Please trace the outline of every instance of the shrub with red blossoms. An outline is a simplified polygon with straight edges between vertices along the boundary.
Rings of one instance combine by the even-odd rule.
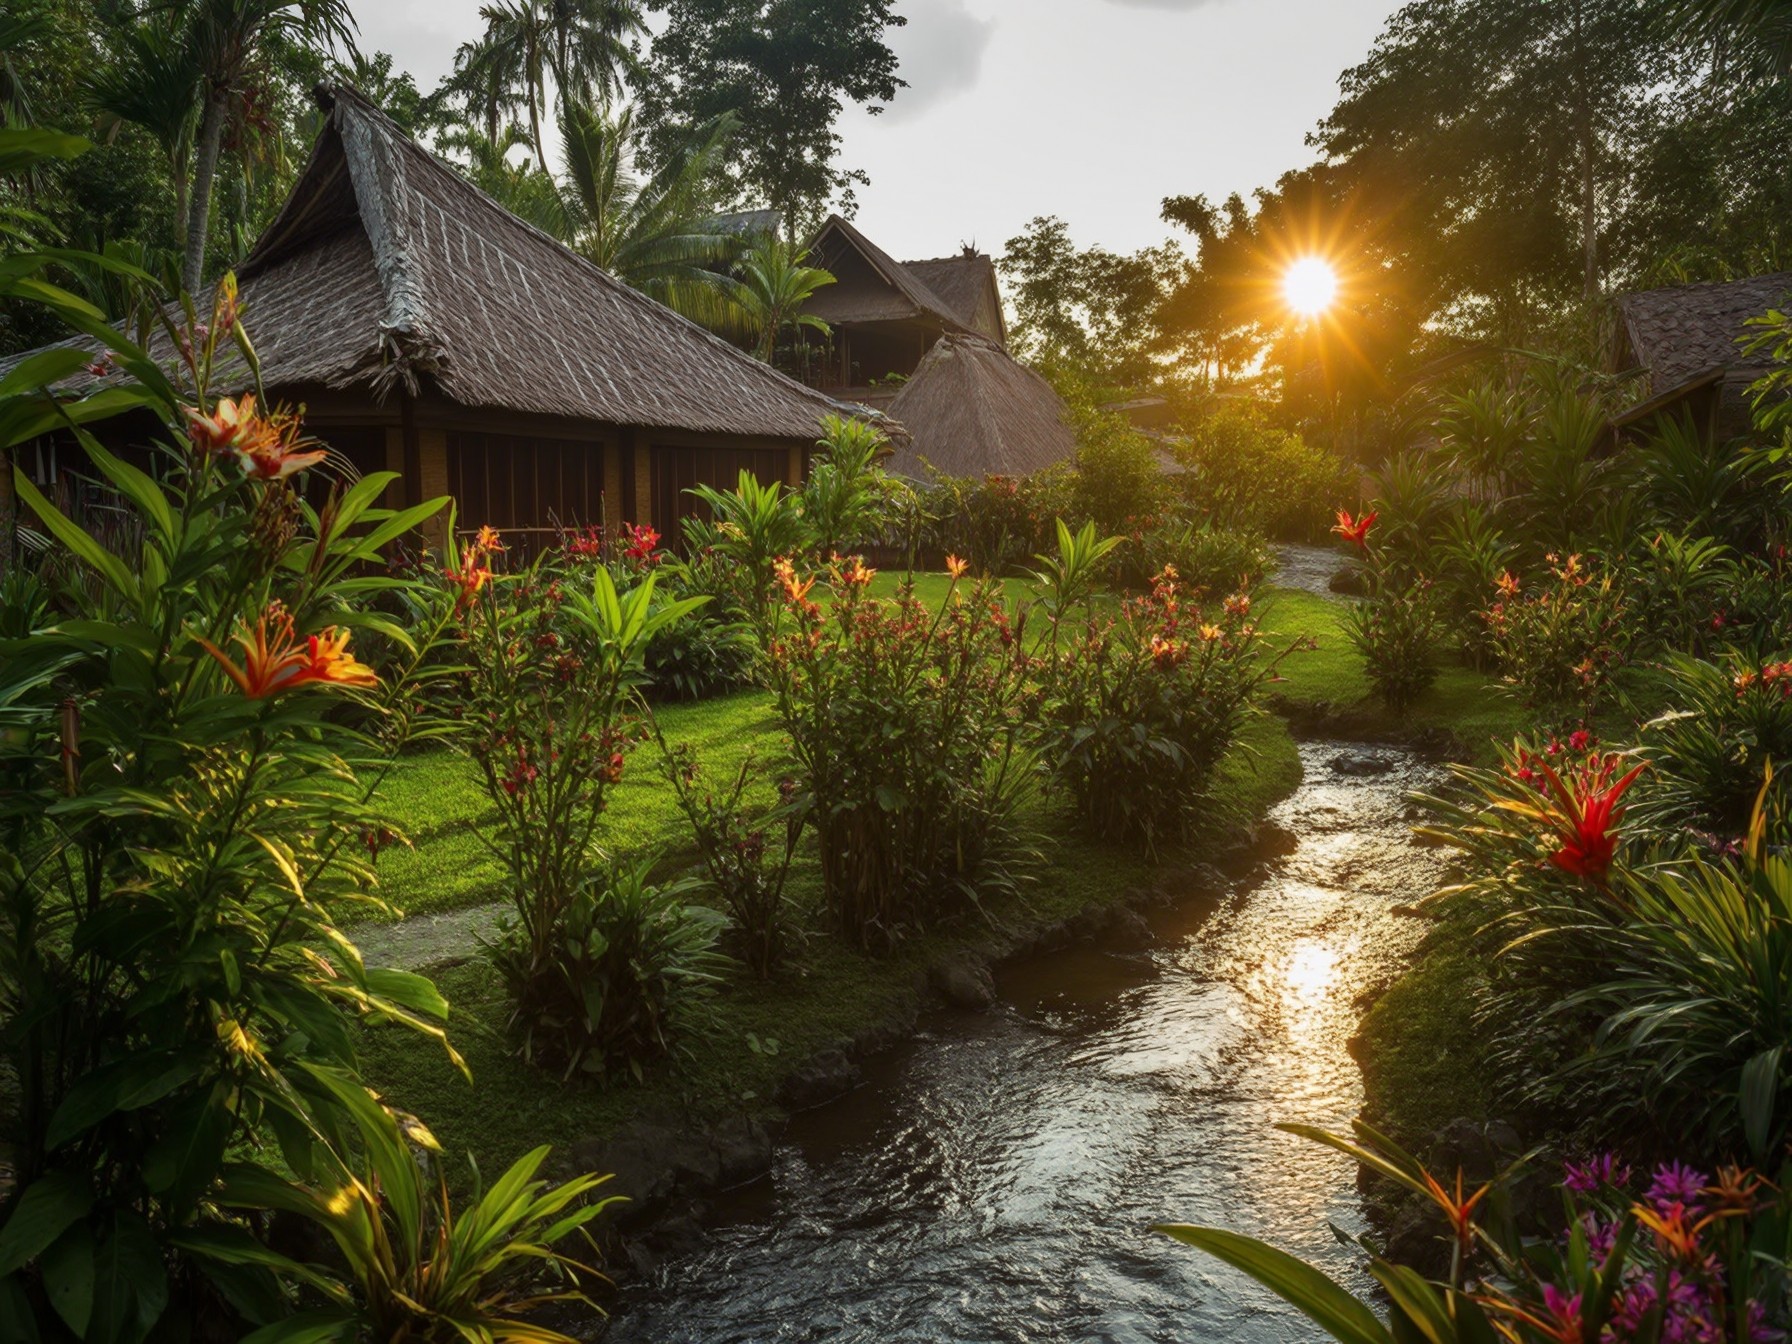
[[[1546,556],[1547,577],[1502,576],[1490,606],[1482,613],[1495,659],[1504,680],[1531,706],[1577,706],[1587,718],[1609,697],[1611,674],[1626,662],[1636,638],[1627,595],[1616,570],[1602,569],[1584,555]]]

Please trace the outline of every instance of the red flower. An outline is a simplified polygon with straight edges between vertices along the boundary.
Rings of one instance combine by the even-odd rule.
[[[1602,882],[1613,858],[1617,841],[1616,829],[1624,813],[1618,802],[1645,767],[1641,763],[1613,782],[1618,757],[1613,756],[1575,771],[1567,783],[1551,766],[1539,762],[1539,769],[1557,805],[1548,815],[1559,845],[1549,859],[1559,869],[1583,878]]]
[[[456,605],[456,613],[463,613],[470,607],[486,584],[492,579],[492,570],[480,563],[481,553],[477,546],[469,546],[462,550],[462,562],[459,569],[447,569],[443,571],[445,577],[459,589]]]
[[[284,411],[265,416],[256,414],[254,394],[246,394],[238,401],[220,397],[209,416],[195,408],[185,408],[189,436],[201,455],[235,455],[246,475],[263,480],[282,479],[319,463],[328,455],[324,450],[305,451],[313,441],[302,436],[300,416]]]
[[[1355,518],[1348,510],[1340,509],[1337,513],[1337,523],[1331,528],[1332,532],[1352,542],[1360,549],[1367,550],[1368,536],[1378,517],[1378,513],[1372,511]]]
[[[647,561],[652,559],[660,544],[661,536],[651,525],[626,524],[625,529],[627,540],[625,554],[628,559],[636,561]]]

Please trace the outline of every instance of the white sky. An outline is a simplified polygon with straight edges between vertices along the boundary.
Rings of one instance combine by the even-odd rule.
[[[1159,201],[1169,194],[1248,192],[1311,160],[1302,138],[1335,102],[1337,75],[1363,57],[1397,0],[900,0],[909,23],[891,36],[910,87],[878,118],[850,108],[842,120],[843,164],[870,172],[872,184],[859,192],[859,225],[885,249],[903,258],[948,254],[969,241],[994,254],[1036,214],[1066,218],[1076,241],[1128,251],[1162,241],[1172,231],[1158,219]],[[354,0],[363,50],[389,50],[427,92],[451,68],[454,48],[479,32],[478,0]]]

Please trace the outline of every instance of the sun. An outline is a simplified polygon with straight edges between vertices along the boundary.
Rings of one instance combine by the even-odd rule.
[[[1310,256],[1299,259],[1290,264],[1283,276],[1283,291],[1286,302],[1295,313],[1305,317],[1317,316],[1331,306],[1336,297],[1338,286],[1337,274],[1328,262],[1319,257]]]

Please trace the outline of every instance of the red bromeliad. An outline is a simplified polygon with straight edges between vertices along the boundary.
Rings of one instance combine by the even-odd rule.
[[[1378,518],[1378,512],[1370,511],[1358,517],[1351,514],[1348,510],[1340,509],[1337,513],[1337,521],[1330,531],[1352,542],[1360,549],[1366,550],[1370,532]]]
[[[1576,876],[1602,882],[1615,854],[1617,839],[1616,829],[1624,813],[1619,801],[1646,766],[1642,762],[1614,781],[1618,756],[1596,758],[1570,773],[1567,780],[1545,761],[1533,761],[1542,778],[1544,791],[1553,804],[1538,811],[1556,832],[1557,848],[1549,855],[1551,864]]]

